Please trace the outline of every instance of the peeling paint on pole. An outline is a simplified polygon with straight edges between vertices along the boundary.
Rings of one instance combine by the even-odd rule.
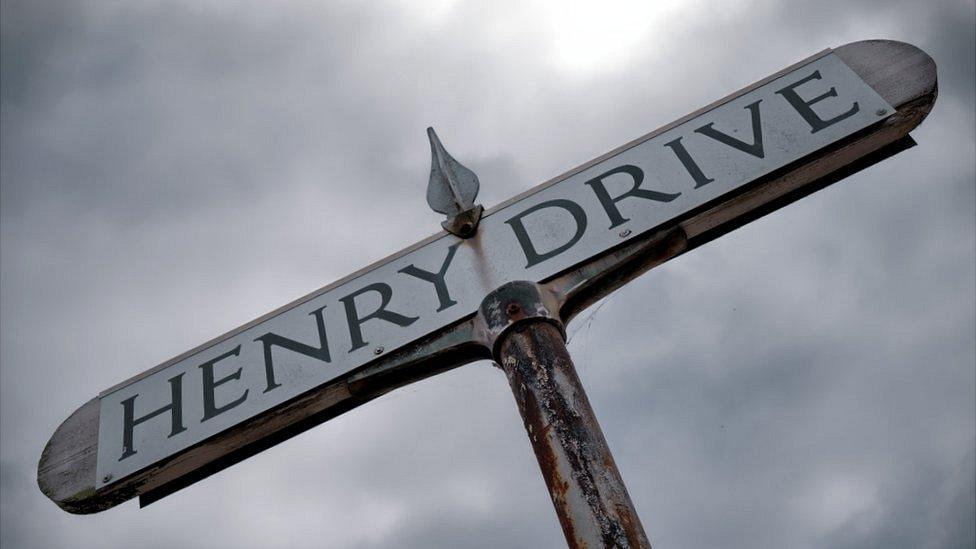
[[[556,310],[547,305],[546,290],[529,282],[512,282],[489,294],[482,305],[479,320],[494,337],[494,355],[507,377],[568,544],[573,548],[617,547],[622,548],[650,548],[650,545],[565,345],[565,334]]]

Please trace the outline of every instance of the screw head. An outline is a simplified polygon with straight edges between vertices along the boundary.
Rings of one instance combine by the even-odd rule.
[[[633,233],[632,232],[630,229],[625,229],[621,231],[620,230],[619,235],[621,237],[626,237]]]
[[[103,483],[107,483],[112,480],[113,476],[114,475],[109,474],[105,474],[102,479]]]
[[[377,347],[373,350],[374,355],[379,355],[383,353],[385,349],[381,346]]]
[[[884,108],[881,108],[876,111],[876,115],[881,116],[885,115],[888,111]]]

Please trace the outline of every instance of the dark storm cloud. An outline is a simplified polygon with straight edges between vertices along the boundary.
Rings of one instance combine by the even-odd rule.
[[[98,215],[119,223],[147,222],[179,206],[211,207],[228,198],[227,190],[236,188],[240,197],[273,192],[276,175],[269,166],[287,165],[309,153],[308,147],[323,144],[314,133],[319,124],[303,124],[309,104],[337,106],[335,112],[369,123],[370,112],[348,107],[356,99],[331,83],[348,77],[336,59],[356,52],[346,33],[367,33],[348,18],[323,19],[335,26],[316,29],[299,24],[284,34],[277,31],[281,22],[273,13],[252,24],[235,24],[219,14],[180,4],[135,8],[101,6],[46,26],[46,17],[33,17],[36,24],[5,36],[4,53],[15,60],[21,51],[28,52],[27,69],[16,63],[4,98],[9,118],[4,127],[7,158],[11,173],[5,204],[11,215],[28,210],[40,200],[62,199],[83,210],[96,209]],[[324,145],[350,153],[363,150],[354,134]],[[301,55],[301,45],[314,38],[314,50]],[[40,47],[53,35],[60,47]],[[325,126],[348,122],[325,119],[319,122]],[[150,206],[153,210],[132,211],[131,205]],[[299,47],[297,57],[288,49]],[[26,164],[27,175],[17,169]],[[19,85],[18,70],[25,73]]]
[[[966,2],[772,2],[627,10],[622,19],[649,18],[634,51],[573,71],[552,61],[554,42],[545,17],[576,8],[515,4],[432,6],[280,3],[246,7],[209,2],[114,4],[6,1],[2,5],[2,115],[0,229],[1,546],[8,547],[560,547],[562,537],[503,375],[483,362],[398,390],[141,511],[132,503],[96,516],[76,517],[59,511],[36,490],[34,466],[45,440],[69,411],[108,386],[432,233],[438,220],[422,200],[430,153],[422,130],[434,124],[451,153],[479,174],[487,207],[825,47],[876,36],[913,42],[932,54],[939,66],[940,96],[932,116],[914,133],[919,146],[691,253],[626,286],[592,317],[576,320],[571,350],[652,542],[661,547],[973,547],[976,288],[973,6]]]
[[[957,548],[972,547],[976,542],[976,527],[973,523],[974,512],[973,473],[969,465],[974,457],[971,453],[955,467],[935,469],[922,464],[903,473],[904,482],[887,487],[878,506],[863,515],[849,521],[823,541],[824,545],[843,549],[861,547],[881,547],[904,548],[934,547]]]

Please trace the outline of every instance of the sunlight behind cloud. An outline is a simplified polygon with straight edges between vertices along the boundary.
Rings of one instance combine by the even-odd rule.
[[[679,2],[671,1],[649,2],[635,2],[628,0],[610,0],[598,3],[579,0],[568,0],[563,2],[548,2],[538,7],[545,15],[540,19],[545,21],[552,61],[558,69],[568,72],[601,72],[610,71],[626,65],[635,54],[650,46],[663,43],[669,31],[668,24],[669,16],[680,6]]]

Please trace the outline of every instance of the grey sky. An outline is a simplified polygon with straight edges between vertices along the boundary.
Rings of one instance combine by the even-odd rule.
[[[562,547],[561,533],[503,374],[478,362],[387,395],[142,510],[133,501],[98,515],[78,517],[61,511],[36,489],[36,463],[44,444],[61,421],[97,392],[433,233],[440,220],[424,202],[430,152],[423,129],[433,124],[452,155],[480,175],[482,204],[490,206],[826,47],[874,37],[909,41],[931,54],[939,66],[940,95],[933,112],[913,134],[920,145],[658,268],[613,295],[591,319],[584,313],[571,327],[571,351],[646,529],[656,547],[969,548],[976,546],[976,93],[973,1],[617,2],[368,3],[74,2],[2,1],[2,127],[0,153],[0,543],[4,548],[113,547]]]

